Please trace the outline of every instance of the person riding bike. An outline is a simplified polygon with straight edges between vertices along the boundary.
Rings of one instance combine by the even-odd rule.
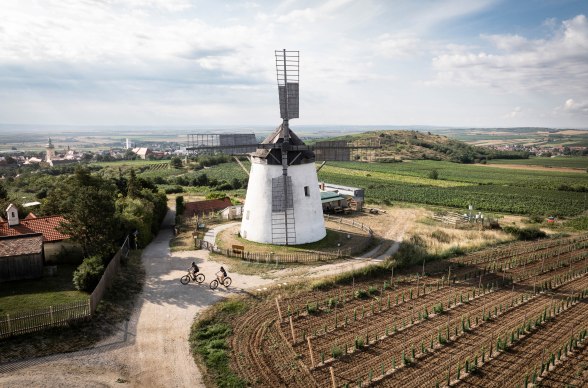
[[[193,261],[191,265],[190,269],[189,269],[193,277],[199,272],[199,268],[194,261]]]
[[[221,284],[224,284],[224,279],[228,276],[226,271],[222,265],[220,268],[220,271],[216,274],[219,279]]]

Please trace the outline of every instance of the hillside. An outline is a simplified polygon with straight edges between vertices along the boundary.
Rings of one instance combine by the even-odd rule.
[[[378,142],[382,147],[375,161],[384,162],[390,162],[402,160],[417,160],[422,159],[450,161],[460,163],[471,163],[483,161],[489,159],[517,159],[528,158],[528,152],[512,152],[498,151],[485,147],[469,145],[463,142],[429,132],[398,130],[388,130],[384,131],[372,131],[354,135],[348,135],[324,140],[345,140],[358,145]]]

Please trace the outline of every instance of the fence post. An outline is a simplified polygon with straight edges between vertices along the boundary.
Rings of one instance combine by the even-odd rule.
[[[279,302],[277,297],[276,296],[275,300],[277,308],[280,321],[281,323],[282,321],[282,316],[280,307]]]
[[[307,337],[307,341],[309,349],[310,356],[311,360],[311,365],[313,369],[315,366],[314,358],[311,344],[310,337]]]
[[[7,319],[8,333],[9,334],[13,333],[12,332],[11,323],[10,314],[7,313],[6,315]]]
[[[55,324],[54,323],[53,308],[52,306],[49,306],[49,310],[50,316],[51,325]]]
[[[332,384],[332,387],[335,388],[337,387],[336,384],[334,372],[334,368],[332,366],[330,367],[329,368]]]
[[[296,341],[294,329],[292,317],[290,314],[289,319],[291,331],[293,344],[294,343],[296,342]]]

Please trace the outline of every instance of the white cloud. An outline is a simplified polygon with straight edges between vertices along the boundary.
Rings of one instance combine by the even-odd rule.
[[[588,101],[578,102],[570,98],[570,99],[566,100],[561,109],[565,112],[569,114],[576,115],[588,115]]]
[[[391,34],[387,33],[378,37],[374,45],[374,49],[381,55],[388,58],[405,58],[420,54],[425,50],[424,44],[420,38],[411,34]]]
[[[516,35],[500,35],[482,36],[496,47],[495,53],[485,51],[461,53],[448,53],[439,55],[433,59],[433,65],[438,77],[430,84],[446,84],[490,87],[511,93],[532,91],[539,92],[561,93],[575,90],[581,93],[586,93],[585,83],[588,78],[588,22],[585,15],[578,15],[572,19],[564,21],[558,31],[548,39],[532,40]]]
[[[509,113],[504,116],[506,118],[514,118],[521,115],[521,114],[523,110],[521,107],[517,106]]]

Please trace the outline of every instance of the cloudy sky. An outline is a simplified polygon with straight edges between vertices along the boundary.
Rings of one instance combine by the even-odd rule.
[[[271,125],[279,123],[274,49],[301,50],[301,118],[292,124],[419,125],[492,127],[541,126],[588,128],[588,2],[584,0],[355,0],[206,1],[200,0],[0,0],[0,124],[137,125]]]

